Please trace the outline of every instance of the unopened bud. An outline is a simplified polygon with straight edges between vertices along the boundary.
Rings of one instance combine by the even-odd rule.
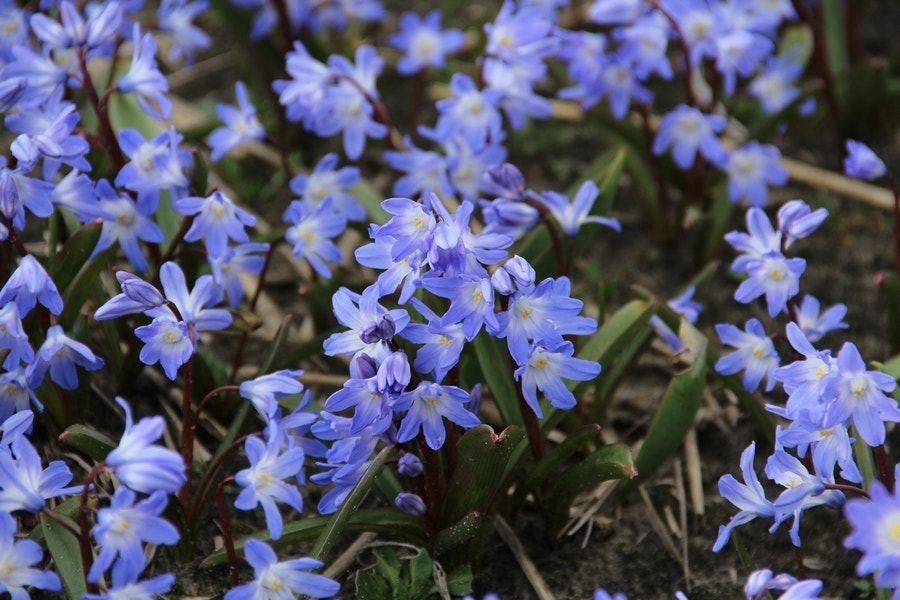
[[[427,511],[427,508],[423,500],[417,495],[409,493],[402,492],[396,496],[394,503],[397,508],[406,513],[417,517],[421,517],[425,515]]]
[[[398,462],[398,470],[400,474],[409,477],[416,477],[422,474],[424,470],[421,460],[414,454],[410,453],[405,453],[400,458]]]

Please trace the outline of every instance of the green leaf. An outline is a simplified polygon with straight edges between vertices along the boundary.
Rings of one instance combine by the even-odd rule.
[[[849,62],[846,32],[846,22],[844,11],[843,0],[821,0],[820,4],[825,44],[824,50],[828,61],[828,67],[830,71],[839,96],[843,94],[844,88],[843,81],[849,70]]]
[[[61,579],[67,595],[70,599],[79,600],[86,591],[85,575],[81,559],[79,544],[75,536],[64,527],[45,514],[40,514],[40,522],[46,544],[55,564],[56,570]]]
[[[63,294],[64,304],[64,310],[58,321],[65,330],[70,330],[75,323],[81,316],[82,308],[87,300],[95,295],[98,291],[102,291],[102,297],[109,299],[100,283],[100,273],[106,268],[115,249],[111,248],[102,252],[83,267],[79,272],[76,268],[72,275],[78,275]],[[121,350],[117,347],[107,349],[108,354],[121,354]]]
[[[513,371],[509,353],[503,341],[483,331],[474,339],[474,347],[483,377],[499,410],[504,423],[512,425],[523,425],[524,421],[520,410],[518,388],[513,376]]]
[[[374,570],[379,576],[385,580],[389,588],[396,591],[400,586],[402,567],[401,561],[395,550],[387,546],[377,547],[372,549],[372,553],[376,558],[376,562],[374,566]]]
[[[525,446],[525,434],[521,428],[512,425],[497,435],[489,425],[483,424],[470,429],[461,437],[457,447],[458,458],[456,467],[449,479],[441,513],[438,521],[440,529],[456,523],[474,511],[484,514],[489,513],[495,501],[505,495],[509,477]]]
[[[619,444],[613,444],[598,449],[579,464],[572,466],[555,481],[545,495],[545,509],[550,522],[552,531],[558,531],[568,514],[569,506],[578,495],[591,490],[601,482],[611,480],[632,479],[637,475],[631,454],[626,446]]]
[[[437,535],[434,548],[435,556],[440,557],[451,554],[461,549],[468,548],[471,542],[476,536],[484,525],[484,520],[480,512],[473,511],[454,524],[444,528]]]
[[[61,517],[74,528],[78,530],[78,525],[74,520],[79,516],[81,499],[79,494],[68,499],[55,507],[52,512]],[[28,533],[28,539],[44,545],[44,531],[42,527],[35,527]]]
[[[409,561],[409,569],[411,589],[416,596],[428,595],[429,589],[434,589],[433,580],[433,562],[428,552],[424,549],[420,549]]]
[[[48,273],[54,282],[59,291],[64,295],[72,282],[87,262],[98,242],[102,228],[102,224],[99,220],[82,225],[66,242],[50,263],[48,267]]]
[[[311,554],[315,558],[324,562],[330,550],[345,532],[349,520],[354,512],[356,512],[372,487],[376,478],[388,460],[394,453],[394,446],[388,446],[381,450],[347,497],[337,512],[329,518],[329,522],[317,540]]]
[[[118,444],[107,436],[97,431],[80,424],[75,424],[70,426],[60,434],[59,439],[61,443],[77,450],[81,452],[97,462],[103,461],[106,457]]]
[[[458,567],[449,574],[446,581],[448,592],[453,596],[464,596],[472,593],[472,583],[473,577],[471,565],[467,564]]]
[[[384,536],[389,536],[396,541],[401,541],[422,547],[426,542],[421,519],[392,508],[363,509],[356,511],[345,525],[344,531],[348,533],[372,532]],[[276,548],[284,548],[302,542],[313,540],[320,536],[332,517],[329,516],[310,516],[285,524],[281,539],[272,541],[267,531],[260,531],[236,541],[235,546],[236,550],[241,551],[248,538],[262,540]],[[224,548],[211,554],[201,562],[200,568],[212,568],[225,564],[227,558]]]
[[[635,461],[638,472],[637,478],[626,483],[620,488],[623,494],[634,489],[636,485],[647,480],[665,460],[671,456],[683,442],[685,436],[694,423],[695,416],[701,404],[706,381],[707,359],[707,339],[686,321],[682,320],[679,334],[686,346],[692,363],[690,367],[673,378],[662,399],[661,403]]]
[[[358,600],[384,600],[394,598],[390,585],[381,577],[375,573],[362,570],[356,572],[355,581],[357,596]]]
[[[880,287],[880,294],[882,298],[887,317],[887,330],[885,333],[893,353],[900,352],[900,276],[895,273],[891,272],[884,275]]]

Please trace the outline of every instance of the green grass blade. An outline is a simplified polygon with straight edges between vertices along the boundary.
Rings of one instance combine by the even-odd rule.
[[[335,514],[330,517],[327,524],[317,540],[312,552],[311,556],[324,562],[333,547],[347,530],[348,523],[353,514],[358,510],[362,502],[368,494],[381,470],[395,451],[394,446],[388,446],[381,450]]]
[[[673,378],[662,399],[661,403],[635,461],[638,474],[636,479],[623,483],[620,489],[623,494],[633,490],[639,484],[647,480],[665,460],[671,456],[683,442],[685,436],[694,423],[695,416],[702,402],[703,392],[706,385],[707,359],[707,339],[686,321],[682,321],[680,336],[685,342],[691,357],[692,363],[690,367]]]
[[[512,425],[523,425],[524,421],[520,410],[517,384],[513,378],[512,367],[509,354],[503,341],[491,336],[485,332],[481,332],[474,340],[474,348],[481,370],[483,379],[491,393],[505,424]]]

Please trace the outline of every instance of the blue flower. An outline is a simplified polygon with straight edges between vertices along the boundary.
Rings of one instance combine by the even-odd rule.
[[[341,252],[331,239],[337,237],[346,229],[347,219],[343,214],[334,212],[332,198],[326,198],[311,210],[304,204],[298,201],[293,201],[283,215],[283,220],[291,225],[285,233],[285,240],[293,245],[292,254],[299,258],[305,258],[320,276],[327,279],[331,277],[331,271],[326,262],[341,262]]]
[[[748,303],[760,296],[765,294],[769,316],[774,317],[786,307],[788,301],[799,292],[799,278],[805,270],[806,262],[803,258],[787,258],[778,251],[770,251],[758,259],[747,261],[746,266],[749,277],[741,283],[734,295],[735,300],[744,303]]]
[[[729,540],[733,529],[758,517],[769,518],[775,518],[775,509],[771,502],[767,500],[754,468],[755,442],[752,442],[742,453],[740,462],[744,483],[740,483],[730,474],[726,474],[719,479],[718,487],[720,495],[740,509],[727,525],[720,526],[718,536],[713,548],[713,552],[719,552]]]
[[[847,139],[846,144],[847,155],[844,161],[844,171],[848,176],[870,181],[878,178],[884,175],[887,171],[885,164],[868,146],[861,142]]]
[[[191,168],[192,160],[189,152],[178,147],[183,138],[173,126],[149,141],[145,140],[141,133],[133,129],[123,128],[118,135],[118,140],[123,153],[131,159],[124,165],[115,178],[115,185],[137,193],[138,203],[145,210],[144,214],[148,216],[156,212],[161,191],[168,190],[172,198],[178,198],[186,194],[190,182],[186,173]]]
[[[854,499],[847,502],[843,513],[853,530],[844,540],[844,547],[854,548],[862,552],[863,556],[856,566],[856,573],[861,576],[874,573],[876,585],[880,587],[896,587],[900,581],[900,495],[888,491],[881,482],[875,480],[869,491],[871,496],[871,500]]]
[[[543,414],[537,398],[538,388],[555,408],[566,410],[573,408],[577,402],[574,395],[563,381],[563,378],[575,381],[590,381],[601,373],[601,365],[596,362],[573,357],[574,347],[572,343],[567,341],[560,341],[548,347],[543,340],[538,340],[532,346],[531,353],[526,362],[513,372],[516,380],[521,380],[522,391],[526,402],[538,418],[542,418]]]
[[[34,357],[34,352],[29,343],[29,339],[24,330],[16,302],[7,302],[0,310],[0,350],[9,350],[4,360],[2,367],[8,371],[14,370],[23,361],[30,363]]]
[[[457,135],[464,137],[471,148],[480,148],[489,140],[501,136],[502,120],[497,107],[502,94],[495,90],[479,90],[474,81],[469,77],[461,73],[455,73],[450,80],[450,89],[454,96],[437,101],[436,106],[440,114],[435,132],[438,139],[445,140]]]
[[[258,276],[267,261],[265,255],[271,247],[266,243],[250,243],[234,246],[228,246],[220,256],[208,256],[207,259],[213,272],[214,280],[226,297],[231,308],[235,309],[239,306],[244,294],[242,275],[251,275]]]
[[[195,51],[207,49],[212,43],[211,37],[201,29],[192,23],[193,19],[205,13],[209,8],[209,3],[204,0],[193,2],[186,0],[162,0],[157,13],[157,21],[159,29],[169,34],[173,41],[169,54],[170,60],[179,60],[183,56],[188,64],[192,63]]]
[[[480,424],[479,418],[462,407],[469,399],[469,394],[460,388],[453,386],[444,386],[422,380],[414,390],[402,394],[392,406],[395,411],[408,410],[401,423],[397,435],[398,442],[406,442],[413,439],[422,429],[428,446],[434,450],[441,448],[445,441],[446,432],[443,421],[444,418],[464,428],[470,428]]]
[[[244,143],[251,141],[258,141],[264,139],[266,134],[264,129],[257,116],[255,107],[250,101],[243,81],[238,81],[235,85],[235,89],[238,105],[217,104],[216,113],[219,119],[223,122],[224,126],[216,128],[209,136],[208,143],[212,149],[211,158],[214,162],[219,160],[232,149]]]
[[[135,565],[128,561],[118,560],[112,568],[112,584],[105,594],[84,594],[81,600],[153,600],[170,591],[175,582],[175,576],[169,572],[138,583],[138,577],[143,569],[143,564]]]
[[[53,315],[59,315],[63,308],[63,302],[57,287],[44,268],[33,256],[29,254],[21,258],[19,265],[0,290],[0,306],[10,302],[15,302],[18,308],[19,315],[24,317],[38,302],[49,310]]]
[[[59,578],[53,571],[43,571],[31,566],[43,561],[43,551],[39,544],[28,539],[16,541],[16,521],[8,514],[3,512],[0,516],[0,562],[4,567],[0,575],[0,591],[9,593],[13,600],[26,600],[30,597],[24,586],[28,586],[52,592],[61,592],[62,586]]]
[[[12,453],[0,452],[0,511],[10,512],[21,510],[37,513],[45,509],[46,499],[80,491],[81,486],[65,488],[72,478],[72,473],[63,461],[51,461],[46,469],[42,468],[41,457],[25,436],[15,437],[10,446]]]
[[[820,303],[814,296],[807,294],[803,299],[797,311],[797,323],[810,342],[817,342],[828,332],[839,329],[845,329],[850,326],[843,320],[847,312],[847,306],[841,303],[832,306],[823,312],[820,312]]]
[[[834,397],[826,412],[825,426],[829,427],[852,420],[860,436],[867,445],[875,448],[885,442],[885,422],[900,422],[900,411],[895,400],[884,393],[893,391],[896,387],[896,380],[888,374],[876,371],[867,371],[866,366],[858,350],[854,344],[847,342],[842,347],[837,356],[838,376],[831,381],[826,394]]]
[[[303,391],[304,387],[296,378],[304,374],[302,370],[289,371],[285,369],[258,377],[241,383],[239,387],[240,396],[250,402],[264,420],[268,420],[275,416],[279,408],[277,398],[297,394]]]
[[[207,197],[185,197],[174,202],[175,211],[183,215],[194,215],[193,222],[184,237],[185,241],[196,241],[203,238],[209,256],[218,257],[224,253],[229,240],[237,242],[249,242],[249,238],[244,228],[256,224],[256,218],[236,204],[221,191],[216,191]]]
[[[45,340],[36,353],[35,360],[28,366],[28,375],[31,387],[37,388],[49,368],[51,380],[64,389],[75,390],[78,386],[78,377],[75,369],[76,365],[90,371],[98,370],[104,365],[104,361],[96,356],[87,346],[66,336],[60,325],[53,325],[48,329]]]
[[[92,534],[99,545],[100,549],[87,577],[88,582],[97,582],[118,557],[117,563],[127,563],[138,572],[144,567],[144,542],[156,545],[173,545],[178,542],[180,536],[175,526],[160,516],[167,505],[166,493],[161,491],[154,492],[147,498],[136,503],[136,494],[128,488],[119,487],[113,496],[109,507],[98,510]]]
[[[94,258],[103,251],[118,242],[129,261],[138,271],[147,271],[148,265],[141,249],[140,241],[159,244],[166,239],[162,230],[151,218],[154,208],[147,203],[137,203],[125,194],[118,193],[105,179],[97,182],[96,191],[99,202],[79,207],[81,213],[89,217],[102,219],[103,223],[100,236],[90,258]]]
[[[235,482],[243,488],[235,500],[234,506],[241,510],[252,510],[258,505],[262,505],[265,515],[266,525],[273,540],[280,539],[283,528],[283,521],[275,500],[285,503],[298,512],[302,511],[303,499],[297,486],[284,481],[290,477],[295,477],[302,482],[304,454],[300,447],[290,446],[282,452],[280,435],[270,434],[270,439],[266,444],[257,437],[248,437],[245,443],[245,448],[250,464],[249,468],[239,471],[235,476]]]
[[[340,589],[340,584],[325,576],[304,572],[324,566],[321,562],[308,557],[277,562],[277,556],[272,548],[263,542],[253,539],[248,539],[244,547],[245,557],[254,570],[255,581],[230,590],[225,595],[225,600],[283,600],[288,596],[304,595],[316,598],[325,598],[335,596]]]
[[[781,155],[776,147],[769,145],[761,145],[755,141],[751,141],[729,155],[724,168],[729,177],[729,198],[731,202],[737,202],[745,198],[750,206],[764,207],[768,198],[768,185],[781,186],[788,182],[788,172],[781,164]]]
[[[716,330],[722,343],[734,347],[735,351],[721,357],[715,365],[715,369],[719,374],[730,375],[744,370],[743,384],[748,393],[756,390],[763,378],[767,378],[766,391],[771,391],[774,387],[773,370],[779,366],[779,358],[772,342],[768,337],[760,321],[756,319],[750,319],[746,322],[744,332],[731,324],[717,324]]]
[[[334,295],[332,299],[334,314],[339,322],[350,330],[333,334],[324,342],[325,353],[330,356],[365,353],[377,361],[383,360],[390,352],[383,342],[365,343],[361,337],[366,327],[371,323],[379,321],[382,314],[389,313],[395,325],[395,333],[401,333],[409,322],[409,314],[403,309],[387,310],[377,302],[380,296],[378,286],[370,286],[360,295],[341,287]]]
[[[297,194],[310,212],[329,196],[332,200],[334,210],[345,215],[348,220],[358,221],[365,219],[367,213],[365,208],[353,194],[352,189],[360,179],[360,172],[358,168],[349,166],[338,168],[339,156],[335,153],[328,153],[317,163],[312,172],[307,175],[300,174],[291,179],[290,184],[291,190]]]
[[[671,148],[673,160],[681,170],[691,169],[698,151],[706,160],[715,165],[721,165],[727,156],[724,148],[716,135],[725,129],[726,119],[720,115],[706,115],[695,108],[684,105],[680,105],[662,118],[652,147],[653,153],[658,155]]]
[[[565,195],[554,192],[545,192],[537,198],[549,209],[565,234],[572,237],[576,236],[585,223],[596,223],[604,225],[618,231],[622,229],[617,219],[597,216],[588,216],[600,192],[598,187],[592,180],[587,180],[582,184],[571,202]]]
[[[422,19],[414,13],[405,12],[400,15],[400,32],[389,36],[390,45],[404,53],[397,63],[397,71],[404,75],[414,74],[427,67],[440,68],[444,65],[445,55],[457,51],[463,46],[465,39],[463,33],[457,29],[441,30],[441,14],[439,10],[433,10]]]
[[[142,36],[139,23],[134,23],[132,39],[133,45],[131,65],[127,73],[117,81],[117,86],[122,93],[134,93],[139,105],[147,114],[156,119],[162,120],[170,118],[172,103],[165,95],[168,90],[168,83],[164,75],[159,71],[155,56],[157,46],[152,33],[147,33]]]
[[[137,327],[134,334],[145,344],[140,353],[139,358],[145,365],[153,365],[158,362],[169,379],[174,381],[177,377],[179,368],[187,362],[193,354],[195,349],[188,326],[183,322],[164,317],[155,318],[149,325]]]
[[[135,491],[148,494],[158,491],[172,493],[180,490],[186,481],[184,460],[176,451],[153,444],[162,436],[166,426],[163,417],[157,416],[144,418],[134,424],[130,406],[123,398],[116,398],[116,402],[125,411],[125,429],[117,447],[108,454],[105,461],[107,465],[113,468],[119,480],[126,486]]]

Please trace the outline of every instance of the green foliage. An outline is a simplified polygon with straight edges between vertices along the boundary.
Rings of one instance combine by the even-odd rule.
[[[71,531],[45,514],[40,514],[40,527],[43,533],[43,537],[64,587],[67,597],[71,600],[80,599],[86,590],[85,575],[81,559],[78,541]],[[71,519],[62,516],[58,518],[68,522],[69,527],[77,531],[77,526]]]
[[[370,550],[376,561],[371,568],[358,571],[355,580],[357,596],[358,600],[429,600],[444,597],[446,593],[456,597],[471,593],[472,572],[468,567],[461,567],[452,571],[447,577],[443,576],[438,565],[434,563],[426,550],[418,549],[410,556],[401,556],[392,545],[379,545]]]
[[[666,391],[635,461],[638,477],[620,486],[624,494],[643,482],[680,446],[689,429],[693,427],[696,413],[702,402],[703,391],[706,385],[707,351],[707,339],[687,322],[682,320],[679,335],[686,344],[688,351],[687,359],[691,362],[690,367],[673,378]]]

